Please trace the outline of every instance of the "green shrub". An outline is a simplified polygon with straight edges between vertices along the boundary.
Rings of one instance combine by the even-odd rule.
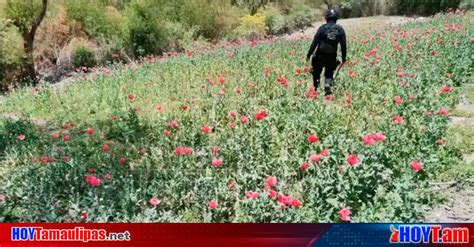
[[[267,27],[270,34],[279,34],[283,32],[285,28],[285,17],[283,16],[281,11],[273,4],[268,4],[261,12],[261,14],[265,16],[265,23]]]
[[[295,30],[312,24],[313,21],[315,21],[317,16],[315,11],[309,7],[310,6],[303,4],[299,4],[301,5],[297,5],[294,9],[293,8],[287,17],[286,25],[289,30]]]
[[[21,64],[21,59],[23,55],[22,44],[21,38],[19,34],[17,29],[10,24],[11,21],[4,19],[0,19],[0,91],[7,91],[10,87],[14,86],[14,80],[16,75],[17,77]]]
[[[89,48],[81,45],[76,48],[73,52],[72,56],[71,61],[73,67],[76,68],[84,66],[88,68],[93,67],[97,64],[95,56],[93,51]]]

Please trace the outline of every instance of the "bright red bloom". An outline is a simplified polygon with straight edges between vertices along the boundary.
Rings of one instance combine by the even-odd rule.
[[[32,162],[35,163],[39,163],[40,161],[37,157],[33,157]]]
[[[112,177],[112,175],[108,173],[104,175],[103,174],[103,179],[107,181],[110,181]]]
[[[59,147],[56,148],[56,153],[58,153],[58,154],[62,152],[62,149]]]
[[[279,76],[277,79],[277,80],[282,86],[287,87],[289,86],[289,82],[288,79],[287,79],[283,76]]]
[[[272,199],[273,199],[277,196],[277,192],[273,190],[269,190],[268,192],[268,196]]]
[[[211,209],[215,209],[218,208],[218,202],[214,200],[213,200],[209,202],[208,201],[208,205]]]
[[[333,95],[331,94],[327,95],[325,95],[324,98],[326,101],[332,101],[333,97]]]
[[[223,163],[223,162],[222,160],[217,158],[218,157],[214,157],[212,160],[212,166],[217,167],[221,167]]]
[[[314,86],[311,86],[308,91],[307,90],[305,97],[306,95],[306,98],[310,99],[314,99],[318,97],[318,93],[315,89]]]
[[[67,142],[68,141],[70,140],[70,136],[68,135],[64,135],[63,137],[63,141]]]
[[[81,214],[80,218],[83,222],[87,220],[87,212],[86,211],[82,211]]]
[[[252,199],[250,200],[254,199],[257,199],[259,196],[259,192],[255,192],[251,191],[246,193],[246,198],[248,199]]]
[[[283,194],[282,194],[278,196],[278,199],[277,199],[280,204],[287,205],[291,205],[293,200],[293,199],[289,194],[288,196]]]
[[[351,213],[350,209],[346,207],[347,208],[344,208],[340,209],[338,213],[341,220],[344,221],[351,221],[351,216],[350,218]]]
[[[233,123],[228,123],[227,127],[230,129],[234,129],[235,128],[235,124]]]
[[[107,152],[111,149],[110,148],[108,144],[104,144],[101,148],[101,149],[103,152]]]
[[[299,208],[302,204],[302,202],[301,201],[297,199],[293,199],[291,203],[291,205],[295,208]]]
[[[265,77],[269,77],[270,75],[270,68],[266,67],[265,70]]]
[[[394,97],[393,101],[398,105],[404,104],[403,103],[403,101],[401,97],[399,96],[395,96],[397,97]]]
[[[212,149],[213,153],[217,154],[218,153],[220,152],[220,148],[218,146],[214,146]]]
[[[92,128],[87,128],[86,130],[86,134],[90,136],[94,134],[95,132],[96,131]]]
[[[314,154],[310,156],[310,158],[311,162],[316,163],[320,161],[320,157],[316,154]]]
[[[436,142],[436,144],[440,145],[444,145],[445,143],[446,142],[442,139],[438,139]]]
[[[191,155],[193,153],[193,149],[189,147],[185,147],[179,146],[177,147],[176,148],[175,153],[178,155]]]
[[[445,108],[441,108],[437,113],[439,115],[445,116],[449,115],[449,111]]]
[[[380,141],[384,141],[386,138],[386,136],[381,132],[377,132],[373,134],[372,133],[372,137],[375,141],[379,142]]]
[[[305,170],[306,170],[310,167],[309,163],[305,162],[303,163],[302,163],[300,167]]]
[[[135,97],[135,95],[131,94],[129,94],[128,97],[130,101],[134,101]]]
[[[209,126],[205,125],[201,128],[201,131],[205,134],[209,134],[212,130]]]
[[[423,169],[423,163],[419,162],[416,160],[415,160],[411,162],[410,166],[413,171],[418,172]]]
[[[150,205],[155,206],[159,205],[161,202],[161,200],[156,197],[152,197],[152,198],[148,200],[150,201],[148,201]]]
[[[351,105],[352,104],[352,100],[350,96],[346,96],[348,97],[345,97],[344,102],[346,105]]]
[[[267,177],[266,181],[266,185],[268,185],[270,187],[275,187],[277,184],[277,180],[276,176],[271,176]]]
[[[240,122],[245,124],[246,123],[250,122],[249,121],[249,118],[247,116],[243,116],[240,118]]]
[[[163,132],[163,135],[167,137],[168,137],[172,134],[171,133],[170,131],[165,129]]]
[[[348,164],[351,166],[357,166],[359,162],[359,159],[357,155],[355,154],[350,154],[347,159]]]
[[[228,116],[232,118],[236,118],[237,116],[237,112],[235,111],[230,111],[228,114]]]
[[[448,93],[452,91],[452,87],[448,85],[445,85],[441,87],[440,90],[441,93]]]
[[[312,134],[308,136],[307,139],[310,143],[315,143],[319,141],[319,139],[316,135]]]
[[[404,122],[403,116],[402,118],[400,115],[396,115],[392,117],[392,119],[393,123],[398,124],[403,124]]]
[[[188,108],[188,106],[186,105],[182,105],[181,108],[183,111],[187,110]]]
[[[320,155],[326,157],[330,155],[330,150],[328,149],[325,149],[321,150],[321,151]]]
[[[257,112],[255,115],[255,119],[257,120],[261,120],[265,119],[268,115],[267,112],[263,111],[259,111],[261,112]]]
[[[24,139],[26,138],[24,134],[19,134],[21,135],[18,135],[16,139],[20,141],[26,140]]]
[[[394,49],[400,51],[402,48],[402,46],[400,45],[396,45],[395,44]]]
[[[365,135],[363,139],[364,143],[364,144],[369,146],[374,144],[375,142],[375,141],[372,134],[369,134]]]
[[[241,89],[240,88],[236,88],[235,91],[236,94],[240,94],[241,93]]]
[[[101,182],[101,180],[95,176],[90,174],[86,176],[86,183],[91,186],[94,187],[100,186]]]

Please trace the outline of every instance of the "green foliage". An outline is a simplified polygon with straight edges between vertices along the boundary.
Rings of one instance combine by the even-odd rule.
[[[0,209],[5,221],[21,221],[76,222],[80,220],[80,212],[86,211],[90,222],[114,221],[201,222],[341,222],[337,212],[344,207],[350,207],[354,222],[418,222],[428,207],[436,202],[428,183],[458,162],[466,143],[451,146],[447,125],[449,117],[437,113],[440,109],[456,106],[460,89],[455,85],[466,75],[474,49],[470,40],[474,33],[461,15],[438,15],[424,22],[412,23],[378,32],[372,41],[366,33],[356,33],[349,52],[353,58],[338,76],[332,101],[319,97],[312,99],[306,95],[312,79],[302,55],[308,48],[309,40],[280,40],[263,44],[228,45],[208,52],[162,59],[159,63],[145,63],[140,67],[117,66],[107,74],[78,81],[59,91],[46,87],[14,91],[0,106],[0,112],[17,112],[47,120],[54,126],[61,126],[52,131],[7,125],[2,143],[6,146],[0,165],[0,194],[7,196]],[[274,189],[279,194],[291,195],[302,202],[301,207],[281,207],[277,200],[269,198],[265,182],[267,176],[277,176],[278,182]],[[364,145],[363,136],[381,131],[387,138],[371,145]],[[299,166],[326,148],[331,152],[304,170]],[[178,156],[175,149],[179,146],[193,147],[193,154]],[[91,174],[101,179],[101,185],[94,187],[84,181]],[[357,154],[361,162],[356,166],[350,166],[347,161],[348,154]],[[424,163],[423,169],[415,173],[409,166],[414,159]],[[259,191],[259,197],[252,200],[245,197],[248,191]],[[395,114],[404,117],[404,124],[395,124],[392,119]],[[153,197],[158,197],[162,203],[154,207],[147,202]],[[269,113],[265,119],[259,120],[254,116],[261,110]],[[318,143],[309,143],[308,134],[316,134],[319,138]],[[216,199],[220,206],[211,210],[206,203]],[[454,88],[451,92],[441,93],[440,88],[446,84]],[[222,167],[212,166],[213,158],[223,159]],[[404,99],[401,105],[391,101],[396,95]],[[203,133],[203,126],[213,127],[211,133]],[[472,133],[462,132],[456,135],[472,138]],[[241,123],[241,116],[249,116],[249,123]],[[87,135],[86,128],[95,128],[95,134]],[[435,144],[438,139],[446,139],[446,145]],[[288,86],[280,84],[283,76],[289,81]],[[403,47],[399,50],[394,48],[394,39]],[[219,152],[213,151],[213,146],[219,146]],[[24,131],[25,139],[17,139]],[[102,149],[106,143],[110,150]],[[464,28],[450,30],[454,26]],[[52,134],[60,134],[56,140]]]
[[[254,15],[246,15],[242,17],[241,17],[239,25],[236,29],[235,31],[238,36],[249,38],[261,37],[266,34],[265,33],[265,16],[261,14],[258,13]]]
[[[11,19],[18,28],[22,32],[28,31],[36,20],[41,8],[41,0],[6,0],[5,16],[7,19]]]
[[[278,8],[273,4],[269,4],[265,6],[265,7],[261,12],[264,17],[265,15],[265,24],[268,28],[269,33],[272,34],[279,34],[283,32],[286,26],[286,20],[280,9]]]
[[[14,73],[21,67],[21,59],[23,55],[22,44],[22,40],[16,28],[12,25],[11,20],[3,19],[0,18],[0,92],[5,91],[11,86],[13,85],[13,81],[18,73]]]
[[[83,66],[89,68],[94,67],[97,63],[96,64],[96,59],[93,51],[89,48],[85,46],[79,46],[74,49],[71,59],[71,62],[74,68],[78,68]]]

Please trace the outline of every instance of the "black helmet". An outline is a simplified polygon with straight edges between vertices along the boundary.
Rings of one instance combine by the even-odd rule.
[[[337,19],[335,20],[339,19],[339,15],[338,11],[334,8],[329,8],[327,11],[325,16],[326,20],[331,19]]]

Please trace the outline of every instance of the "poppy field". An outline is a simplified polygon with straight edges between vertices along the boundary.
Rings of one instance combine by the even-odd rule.
[[[227,42],[180,54],[146,58],[139,62],[99,69],[100,73],[86,75],[61,89],[45,86],[24,89],[11,93],[0,106],[1,113],[19,112],[28,118],[17,121],[1,120],[0,159],[0,221],[69,222],[385,222],[393,221],[408,222],[420,221],[427,210],[436,203],[436,196],[429,185],[439,173],[460,161],[461,153],[445,141],[450,111],[459,101],[459,85],[469,82],[473,55],[474,29],[463,11],[435,15],[427,20],[378,30],[349,34],[349,60],[336,78],[333,96],[325,97],[311,87],[312,81],[309,64],[304,59],[312,37],[303,37],[298,40],[273,39]],[[43,119],[48,126],[39,126],[30,119]]]

